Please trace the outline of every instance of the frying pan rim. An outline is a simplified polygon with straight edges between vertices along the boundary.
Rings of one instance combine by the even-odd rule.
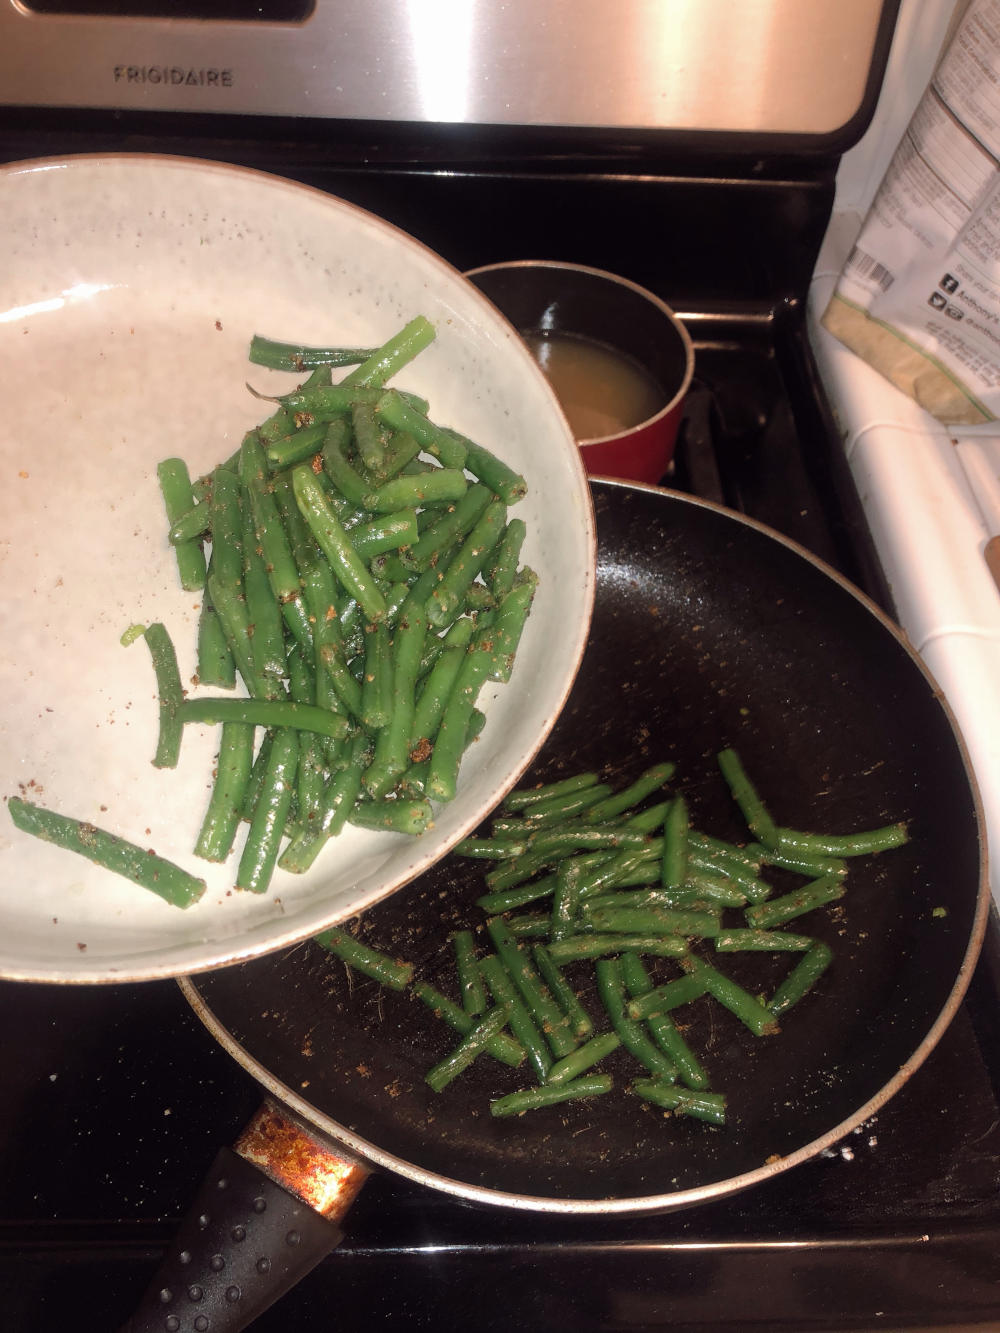
[[[470,1202],[522,1211],[564,1215],[634,1215],[674,1211],[749,1189],[818,1155],[877,1113],[925,1061],[954,1017],[966,994],[985,936],[991,902],[985,824],[981,795],[957,720],[939,686],[902,631],[874,601],[820,557],[763,523],[719,504],[662,486],[622,481],[609,477],[593,477],[590,482],[620,491],[657,494],[694,507],[706,509],[779,542],[832,579],[864,607],[888,630],[925,678],[952,731],[969,784],[978,832],[980,879],[969,940],[948,998],[917,1048],[873,1097],[834,1127],[793,1152],[735,1176],[688,1189],[643,1196],[570,1199],[509,1192],[448,1178],[384,1151],[319,1110],[253,1058],[216,1017],[191,976],[178,978],[178,985],[197,1016],[220,1044],[270,1095],[355,1158],[417,1184]]]

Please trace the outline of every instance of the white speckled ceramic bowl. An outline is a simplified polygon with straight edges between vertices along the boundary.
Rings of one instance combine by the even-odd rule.
[[[351,205],[276,177],[199,161],[122,155],[27,162],[0,169],[0,208],[6,239],[0,284],[0,452],[2,460],[4,631],[0,648],[0,788],[114,831],[204,875],[210,887],[199,904],[183,912],[83,859],[19,833],[4,813],[0,833],[0,974],[10,978],[86,982],[166,977],[220,966],[293,943],[370,906],[438,859],[479,822],[521,775],[561,711],[586,643],[594,588],[595,539],[589,488],[572,435],[541,372],[508,324],[454,269],[409,236]],[[157,725],[155,687],[145,645],[120,646],[121,631],[134,622],[164,621],[175,641],[185,681],[193,675],[199,596],[180,591],[154,470],[161,457],[180,453],[196,475],[230,454],[263,413],[244,382],[270,392],[293,381],[246,363],[252,333],[316,343],[375,346],[420,312],[434,321],[437,339],[397,380],[430,400],[432,417],[483,442],[524,473],[531,489],[518,508],[530,531],[522,556],[542,577],[511,684],[482,693],[488,724],[463,764],[459,793],[420,839],[348,829],[303,877],[277,872],[269,894],[233,892],[234,862],[212,867],[191,854],[207,800],[218,736],[211,728],[188,727],[177,770],[152,767]]]

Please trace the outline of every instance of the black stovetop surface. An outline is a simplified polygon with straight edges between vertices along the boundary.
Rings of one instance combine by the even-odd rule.
[[[693,1332],[1000,1328],[1000,930],[994,912],[983,957],[965,1002],[935,1051],[889,1104],[836,1148],[739,1196],[660,1217],[571,1219],[472,1206],[384,1175],[373,1178],[350,1215],[346,1242],[254,1326],[263,1333],[312,1330],[573,1328],[584,1333],[655,1329]],[[110,148],[183,150],[283,171],[372,208],[419,236],[461,267],[514,258],[555,258],[610,268],[655,289],[685,317],[696,343],[697,372],[669,485],[727,504],[780,530],[834,565],[891,613],[891,602],[804,335],[803,299],[832,200],[834,162],[784,163],[699,164],[698,172],[594,162],[414,166],[330,161],[316,144],[297,158],[286,146],[122,136],[112,124],[81,131],[62,122],[40,134],[0,124],[0,159]],[[0,1327],[13,1333],[112,1332],[129,1314],[219,1146],[230,1143],[259,1104],[260,1089],[207,1034],[173,982],[78,988],[0,983],[3,1024],[0,1109]]]

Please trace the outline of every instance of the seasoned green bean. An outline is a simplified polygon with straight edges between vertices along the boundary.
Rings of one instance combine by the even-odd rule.
[[[681,965],[686,971],[704,981],[706,991],[731,1012],[756,1036],[772,1034],[778,1030],[774,1015],[756,999],[734,981],[701,959],[689,955],[681,961]]]
[[[12,795],[6,802],[11,818],[18,829],[65,850],[74,852],[110,871],[156,894],[173,907],[186,908],[197,902],[205,892],[205,882],[148,849],[140,847],[90,823],[51,811]]]
[[[766,929],[786,922],[842,897],[846,890],[844,880],[835,874],[822,877],[786,895],[753,905],[747,908],[744,915],[749,926]]]
[[[159,700],[159,723],[157,743],[153,763],[157,768],[176,768],[179,758],[183,728],[180,712],[185,697],[173,643],[164,625],[157,621],[145,628],[144,637],[149,650],[156,678]]]
[[[557,1060],[568,1054],[577,1044],[576,1036],[571,1030],[567,1017],[544,983],[536,969],[531,955],[521,947],[502,919],[493,917],[487,921],[487,930],[498,958],[517,989],[529,1013]]]
[[[574,936],[550,943],[548,947],[553,961],[560,965],[577,960],[592,959],[628,951],[655,956],[684,958],[689,950],[684,939],[676,935],[653,936],[624,933],[596,932]]]
[[[545,944],[538,943],[532,946],[532,955],[543,980],[567,1017],[571,1030],[577,1037],[585,1038],[593,1032],[593,1022],[585,1007],[560,969],[553,961]]]
[[[417,837],[426,829],[432,818],[432,811],[428,801],[401,798],[364,801],[355,806],[349,815],[349,822],[359,827],[378,832],[388,831]]]
[[[622,1045],[619,1036],[610,1032],[604,1032],[593,1037],[553,1064],[545,1080],[547,1085],[564,1085],[584,1074]]]
[[[707,1073],[674,1023],[668,1012],[644,1016],[648,1028],[655,1042],[677,1069],[679,1077],[689,1088],[701,1090],[709,1088],[709,1079]],[[622,955],[623,980],[632,999],[627,1011],[633,1018],[632,1009],[640,1001],[651,991],[653,984],[640,958],[635,953],[627,952]]]
[[[632,1089],[638,1096],[678,1115],[694,1117],[722,1127],[726,1121],[726,1099],[723,1094],[704,1091],[689,1091],[658,1079],[640,1079],[633,1082]]]
[[[776,1019],[801,1000],[817,981],[832,961],[832,951],[828,945],[821,941],[814,941],[791,972],[782,983],[766,1007]]]
[[[397,991],[403,991],[413,980],[414,969],[411,963],[391,957],[359,940],[342,928],[329,928],[315,937],[318,944],[354,969]]]
[[[589,808],[584,817],[588,820],[600,822],[612,819],[631,811],[643,801],[663,788],[676,771],[676,764],[672,762],[663,762],[652,766],[646,770],[631,784],[617,793],[613,793]]]
[[[511,1031],[526,1052],[527,1058],[539,1080],[545,1081],[552,1064],[548,1046],[499,957],[495,954],[488,954],[479,961],[481,974],[496,1004],[507,1007]]]
[[[676,1078],[677,1072],[676,1066],[658,1049],[626,1012],[626,990],[622,963],[620,957],[609,957],[596,960],[595,967],[599,995],[615,1032],[623,1047],[653,1074],[663,1079],[672,1080]]]
[[[251,363],[275,369],[296,372],[320,366],[339,367],[357,365],[370,357],[374,349],[310,347],[281,341],[255,334],[251,339],[248,356]]]
[[[425,1076],[426,1081],[433,1091],[440,1092],[465,1070],[480,1054],[486,1050],[491,1039],[506,1025],[508,1016],[505,1007],[496,1006],[482,1017],[451,1053],[431,1068]]]
[[[347,734],[348,724],[345,717],[314,706],[283,700],[248,699],[203,697],[196,699],[187,699],[178,708],[178,715],[183,723],[221,724],[227,721],[240,721],[266,727],[297,729],[314,732],[337,739]]]
[[[289,727],[278,730],[275,734],[266,764],[261,791],[256,804],[245,844],[240,859],[236,877],[236,888],[256,893],[266,892],[276,865],[292,801],[299,754],[299,741],[296,731]]]
[[[354,550],[342,525],[330,505],[312,470],[306,465],[300,465],[293,470],[293,483],[297,500],[315,538],[329,562],[335,575],[350,595],[356,599],[370,620],[375,621],[384,618],[386,611],[385,599],[374,583],[371,576]]]
[[[727,748],[718,753],[718,763],[735,801],[742,813],[747,825],[757,839],[766,846],[777,845],[777,827],[758,792],[751,782],[735,749]]]
[[[810,948],[814,940],[809,937],[788,932],[736,928],[722,931],[714,940],[715,952],[801,952]]]
[[[219,752],[211,796],[195,846],[195,854],[208,861],[223,862],[231,851],[240,819],[254,757],[255,728],[248,723],[233,722],[222,725]]]
[[[612,1089],[613,1081],[610,1075],[586,1075],[571,1081],[525,1089],[494,1099],[490,1104],[491,1115],[498,1118],[519,1115],[525,1112],[575,1100],[604,1094]]]
[[[168,458],[159,463],[157,472],[168,523],[172,525],[192,508],[195,501],[187,464],[181,458]],[[199,538],[203,527],[188,539],[174,543],[174,550],[181,586],[190,591],[203,589],[206,573],[206,562]]]
[[[471,1031],[475,1025],[476,1016],[468,1012],[426,981],[418,980],[413,983],[412,992],[436,1016],[463,1035]],[[509,1033],[502,1031],[490,1038],[486,1046],[487,1051],[497,1060],[512,1067],[517,1067],[525,1061],[525,1050]]]
[[[839,858],[875,854],[902,846],[908,841],[907,823],[901,821],[882,827],[850,834],[836,835],[805,833],[785,828],[778,828],[775,844],[779,852]]]

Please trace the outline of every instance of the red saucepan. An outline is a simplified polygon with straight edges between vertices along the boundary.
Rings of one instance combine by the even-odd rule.
[[[809,917],[808,931],[831,944],[835,960],[814,991],[787,1015],[779,1035],[759,1039],[708,999],[685,1011],[686,1035],[729,1100],[725,1128],[655,1113],[624,1090],[633,1074],[619,1051],[606,1061],[617,1087],[607,1096],[503,1121],[490,1117],[489,1099],[531,1080],[483,1058],[440,1096],[427,1087],[424,1074],[455,1042],[423,1004],[354,974],[313,943],[184,982],[186,993],[212,1031],[284,1109],[249,1132],[239,1154],[224,1153],[182,1233],[179,1247],[129,1329],[239,1329],[335,1243],[338,1228],[271,1184],[244,1160],[263,1157],[270,1172],[307,1195],[321,1178],[330,1188],[329,1214],[338,1219],[369,1169],[384,1169],[474,1202],[570,1214],[638,1213],[689,1206],[753,1186],[810,1158],[875,1112],[917,1069],[957,1010],[980,946],[989,902],[978,800],[950,714],[913,652],[886,619],[839,577],[781,538],[716,506],[656,489],[597,481],[598,592],[590,644],[568,705],[530,777],[545,782],[593,766],[621,785],[657,759],[673,760],[696,827],[734,840],[745,838],[745,828],[719,775],[716,752],[734,745],[778,820],[796,828],[848,831],[905,819],[911,834],[905,847],[852,864],[846,900]],[[365,915],[358,933],[381,950],[413,960],[421,974],[455,995],[448,931],[480,921],[481,864],[452,857]],[[750,992],[771,991],[786,961],[758,954],[734,960],[730,971]],[[314,1172],[312,1158],[332,1149],[333,1172]],[[589,967],[573,977],[593,1008]],[[226,1201],[241,1198],[242,1214],[234,1220]]]

